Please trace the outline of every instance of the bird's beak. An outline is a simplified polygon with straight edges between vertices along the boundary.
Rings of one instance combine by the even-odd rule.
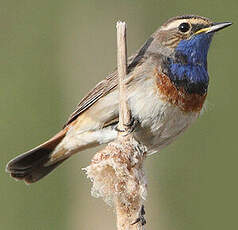
[[[197,31],[195,34],[208,33],[212,32],[216,32],[233,24],[230,22],[223,22],[221,23],[214,23],[210,26],[205,28],[203,28]]]

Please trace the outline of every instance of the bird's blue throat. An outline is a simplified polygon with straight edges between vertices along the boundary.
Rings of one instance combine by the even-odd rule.
[[[168,58],[166,64],[168,73],[167,73],[172,82],[174,83],[177,88],[183,88],[187,94],[196,94],[203,95],[207,93],[207,90],[209,81],[209,77],[207,71],[207,55],[211,40],[212,40],[212,34],[208,33],[209,34],[204,34],[196,35],[188,40],[181,40],[175,49],[174,58]]]

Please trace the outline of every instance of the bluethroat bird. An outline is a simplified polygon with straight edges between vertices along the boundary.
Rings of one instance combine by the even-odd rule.
[[[155,31],[135,55],[130,57],[128,63],[128,73],[125,81],[128,89],[128,102],[133,119],[137,122],[134,132],[135,138],[148,147],[148,154],[158,152],[173,141],[181,134],[199,117],[207,95],[209,80],[207,69],[207,53],[214,33],[232,24],[230,22],[214,23],[209,19],[199,16],[187,15],[172,18]],[[116,70],[102,81],[82,99],[60,132],[41,145],[15,158],[8,163],[6,169],[12,177],[30,183],[36,182],[45,176],[67,159],[74,154],[88,148],[112,141],[117,137],[116,126],[118,122],[118,78]]]

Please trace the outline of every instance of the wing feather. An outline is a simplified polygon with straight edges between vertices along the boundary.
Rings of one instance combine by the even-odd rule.
[[[109,92],[117,86],[117,71],[115,71],[111,74],[105,79],[97,84],[80,102],[77,106],[76,110],[71,114],[68,120],[64,126],[64,127],[71,123],[72,122],[83,112],[91,106],[102,97],[109,93]]]

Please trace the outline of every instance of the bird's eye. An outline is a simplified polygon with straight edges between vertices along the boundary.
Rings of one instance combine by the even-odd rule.
[[[190,24],[188,23],[181,23],[178,28],[179,30],[180,31],[184,33],[188,31],[189,31],[190,27]]]

